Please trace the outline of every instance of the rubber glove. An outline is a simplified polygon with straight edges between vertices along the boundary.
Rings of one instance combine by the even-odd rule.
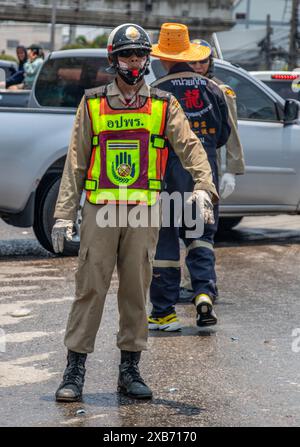
[[[221,179],[220,186],[220,192],[221,198],[225,199],[230,196],[233,192],[236,184],[235,175],[229,173],[225,173],[222,177]]]
[[[208,192],[204,190],[194,190],[192,194],[189,198],[188,197],[187,203],[191,205],[194,200],[198,206],[200,211],[200,215],[202,218],[205,224],[213,224],[215,223],[213,210],[213,205],[211,199],[211,198]]]
[[[51,233],[53,248],[55,252],[56,253],[63,252],[64,246],[64,240],[65,238],[68,242],[72,240],[73,228],[73,221],[71,220],[57,219],[52,229],[52,235]]]

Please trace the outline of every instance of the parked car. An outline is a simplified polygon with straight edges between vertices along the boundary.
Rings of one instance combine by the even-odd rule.
[[[266,84],[267,86],[271,88],[277,93],[284,99],[292,98],[293,99],[300,100],[300,73],[295,71],[253,71],[249,73],[251,73],[255,78],[260,80]]]
[[[101,85],[111,81],[112,76],[105,71],[107,64],[106,50],[97,49],[55,51],[48,56],[33,86],[27,108],[0,108],[0,217],[10,224],[22,227],[32,226],[39,241],[47,250],[52,251],[51,230],[54,222],[53,215],[76,109],[85,89]],[[246,174],[237,178],[237,186],[235,192],[220,204],[221,225],[234,226],[244,215],[255,215],[287,213],[291,214],[300,213],[300,152],[299,148],[300,134],[299,102],[292,100],[285,101],[271,89],[244,70],[225,61],[215,60],[216,75],[236,91],[240,134],[245,153]],[[162,66],[158,60],[152,60],[151,71],[147,78],[149,83],[162,73]],[[65,244],[64,254],[76,254],[78,247],[78,238]]]

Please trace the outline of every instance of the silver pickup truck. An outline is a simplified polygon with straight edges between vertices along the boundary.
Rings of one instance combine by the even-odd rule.
[[[22,227],[32,226],[38,240],[47,250],[52,251],[51,234],[54,209],[76,109],[85,89],[108,83],[113,78],[104,70],[107,66],[106,51],[98,49],[60,51],[51,53],[45,61],[32,89],[27,108],[0,108],[0,217],[9,224]],[[300,213],[300,129],[299,102],[292,100],[285,101],[272,90],[240,68],[224,61],[215,60],[216,75],[236,91],[240,133],[245,152],[246,174],[238,177],[236,190],[230,197],[221,203],[221,225],[224,229],[233,227],[246,215],[287,213],[291,214]],[[151,82],[163,73],[159,60],[153,60],[147,82]],[[66,244],[64,255],[76,254],[78,247],[78,239]]]

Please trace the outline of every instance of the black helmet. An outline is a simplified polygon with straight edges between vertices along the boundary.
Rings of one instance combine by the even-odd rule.
[[[111,73],[118,73],[125,82],[131,85],[136,84],[144,75],[149,73],[148,66],[150,62],[149,56],[151,49],[151,41],[146,31],[139,25],[128,23],[119,26],[112,31],[108,38],[107,49],[108,55],[111,59],[111,65],[107,71]],[[144,50],[147,58],[143,67],[138,70],[128,70],[120,67],[117,55],[124,50],[130,50],[132,49]]]
[[[112,55],[116,53],[121,50],[128,49],[137,48],[151,51],[151,42],[149,36],[145,30],[141,26],[134,24],[127,23],[129,24],[124,24],[117,27],[111,32],[108,38],[107,49],[108,55]]]
[[[205,58],[212,56],[213,51],[212,47],[209,42],[205,41],[207,40],[199,39],[195,39],[191,41],[196,44],[201,48],[202,48],[205,53]]]

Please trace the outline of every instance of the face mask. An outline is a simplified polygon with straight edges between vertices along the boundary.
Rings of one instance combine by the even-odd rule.
[[[149,63],[149,59],[146,55],[145,57],[141,58],[138,64],[138,68],[130,69],[128,64],[126,62],[118,60],[118,65],[117,63],[116,69],[118,73],[123,80],[130,85],[135,85],[144,75],[147,69],[147,67]]]
[[[118,64],[121,69],[124,70],[129,70],[129,66],[126,62],[118,60]],[[141,58],[137,65],[138,65],[137,69],[142,69],[146,63],[147,57],[142,57],[144,58]]]

